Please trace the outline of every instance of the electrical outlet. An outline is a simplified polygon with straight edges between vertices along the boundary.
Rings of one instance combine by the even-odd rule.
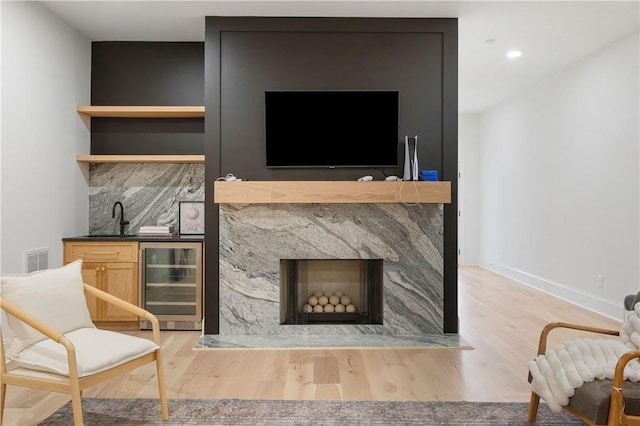
[[[603,288],[604,284],[603,276],[602,274],[598,274],[596,280],[596,287],[599,288]]]

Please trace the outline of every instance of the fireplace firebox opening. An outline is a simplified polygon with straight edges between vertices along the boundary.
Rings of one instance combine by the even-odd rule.
[[[313,324],[383,324],[383,259],[280,259],[280,323],[290,325]]]

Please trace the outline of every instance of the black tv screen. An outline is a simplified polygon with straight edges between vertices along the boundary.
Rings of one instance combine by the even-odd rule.
[[[398,91],[266,91],[265,95],[266,159],[266,167],[397,167],[398,145]]]

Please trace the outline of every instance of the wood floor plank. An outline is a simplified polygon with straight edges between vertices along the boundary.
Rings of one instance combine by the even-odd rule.
[[[316,389],[313,400],[343,400],[340,384],[328,383],[326,384],[316,384],[315,387]]]
[[[193,349],[200,336],[198,331],[162,331],[168,398],[300,399],[386,400],[501,401],[528,402],[530,392],[527,380],[527,362],[535,356],[540,331],[545,324],[552,321],[566,321],[619,330],[621,323],[478,267],[459,267],[459,305],[460,335],[474,349],[358,348],[333,349],[217,350]],[[68,396],[12,386],[7,386],[5,425],[28,426],[37,424],[69,400]],[[154,398],[158,395],[154,366],[145,366],[126,377],[118,378],[84,391],[86,397],[123,398]],[[582,335],[576,332],[562,331],[551,335],[551,345]],[[130,334],[149,336],[149,331],[137,331]]]
[[[333,356],[328,357],[324,356],[322,357],[314,357],[313,362],[313,383],[318,384],[336,384],[340,383],[340,373],[339,371],[337,357]]]
[[[374,399],[371,394],[370,385],[364,361],[364,357],[361,349],[348,349],[337,352],[338,361],[340,372],[340,378],[344,400],[370,400]]]
[[[293,350],[290,355],[283,395],[283,399],[298,399],[305,400],[314,399],[313,396],[315,393],[315,386],[313,382],[313,351],[307,351]]]

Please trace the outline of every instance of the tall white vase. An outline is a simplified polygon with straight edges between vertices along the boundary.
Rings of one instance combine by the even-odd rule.
[[[405,135],[405,151],[404,166],[403,181],[407,181],[411,179],[411,165],[409,149],[409,141],[408,136]]]
[[[403,180],[406,181],[413,180],[418,181],[418,173],[419,165],[418,167],[417,144],[418,137],[417,134],[414,138],[410,138],[407,136],[405,136],[405,154],[404,165]]]

